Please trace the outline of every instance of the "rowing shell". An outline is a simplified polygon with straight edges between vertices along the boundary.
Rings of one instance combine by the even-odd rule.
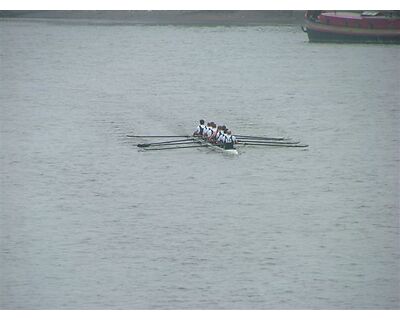
[[[193,137],[194,141],[196,141],[200,143],[202,145],[204,145],[216,151],[228,154],[234,155],[238,155],[238,151],[235,149],[224,149],[224,148],[217,145],[215,145],[206,141],[199,137]]]

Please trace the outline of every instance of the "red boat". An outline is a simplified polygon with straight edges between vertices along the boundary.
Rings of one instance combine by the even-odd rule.
[[[307,11],[305,15],[305,26],[302,26],[303,31],[307,33],[310,42],[329,42],[388,43],[393,43],[400,44],[400,11],[372,11],[354,12],[332,11]]]

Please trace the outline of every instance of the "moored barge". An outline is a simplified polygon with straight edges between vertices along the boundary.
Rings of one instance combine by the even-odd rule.
[[[305,15],[305,25],[301,28],[308,34],[309,42],[339,42],[362,43],[391,43],[400,44],[400,11],[365,11],[361,12],[327,11],[307,11]]]

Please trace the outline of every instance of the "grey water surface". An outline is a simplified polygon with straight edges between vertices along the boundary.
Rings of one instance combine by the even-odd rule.
[[[298,26],[209,27],[145,26],[1,20],[0,25],[1,184],[0,241],[0,308],[6,309],[396,309],[400,307],[399,175],[400,47],[391,45],[311,44]],[[236,157],[200,148],[178,150],[139,152],[135,144],[153,140],[127,138],[126,134],[151,134],[182,135],[192,133],[200,118],[226,124],[236,133],[292,137],[310,145],[309,149],[242,147]]]

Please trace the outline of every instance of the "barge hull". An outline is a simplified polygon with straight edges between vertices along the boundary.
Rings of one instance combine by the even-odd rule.
[[[389,44],[400,44],[400,36],[396,35],[376,35],[346,34],[334,33],[316,30],[311,29],[307,27],[307,31],[308,37],[310,42],[321,42],[344,43],[366,43]]]

